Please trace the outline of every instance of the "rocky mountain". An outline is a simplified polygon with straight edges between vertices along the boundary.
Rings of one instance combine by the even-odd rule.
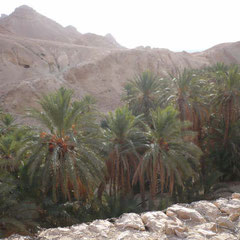
[[[164,211],[147,212],[142,214],[130,213],[123,214],[120,218],[116,219],[96,220],[90,223],[85,223],[64,228],[54,228],[40,231],[36,237],[32,237],[12,236],[7,239],[12,240],[19,240],[30,239],[47,240],[53,239],[72,240],[76,239],[91,240],[95,239],[102,240],[106,239],[117,240],[178,240],[182,239],[189,240],[240,240],[240,193],[235,193],[229,198],[221,198],[213,202],[205,201],[200,201],[189,204],[176,204],[171,206]]]
[[[20,37],[37,39],[68,43],[85,45],[88,46],[101,46],[117,48],[116,47],[122,48],[114,39],[108,37],[108,35],[105,37],[93,34],[82,34],[77,31],[77,29],[71,26],[64,27],[52,20],[38,13],[33,9],[25,5],[24,5],[15,9],[13,13],[8,16],[4,15],[0,18],[0,25]]]
[[[94,34],[81,34],[72,26],[64,27],[50,19],[38,13],[28,6],[21,6],[8,16],[4,15],[0,19],[0,96],[1,104],[6,110],[21,114],[25,108],[36,105],[36,101],[38,97],[62,86],[74,89],[76,98],[79,98],[86,94],[94,95],[98,101],[98,106],[100,110],[105,112],[114,109],[119,106],[122,89],[127,80],[131,78],[136,74],[148,69],[162,76],[175,69],[191,68],[195,68],[215,63],[220,61],[227,63],[240,63],[240,42],[221,44],[203,52],[196,53],[176,52],[176,53],[166,49],[154,49],[141,47],[134,49],[129,49],[122,47],[109,33],[105,36],[101,36]]]

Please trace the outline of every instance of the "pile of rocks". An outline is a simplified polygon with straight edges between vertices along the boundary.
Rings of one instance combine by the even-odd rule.
[[[36,239],[43,240],[55,240],[59,239],[64,240],[71,240],[75,239],[88,240],[99,239],[132,240],[136,239],[141,240],[149,239],[148,240],[166,239],[173,240],[181,239],[192,240],[204,240],[208,239],[215,240],[234,240],[240,239],[240,193],[235,193],[229,198],[221,198],[213,202],[203,201],[194,202],[190,204],[176,204],[166,209],[166,212],[161,211],[149,212],[143,213],[139,215],[135,213],[130,213],[124,214],[119,218],[115,220],[96,220],[89,224],[85,224],[85,223],[66,228],[57,228],[44,230],[39,233]],[[17,240],[30,239],[23,237],[17,236],[13,236],[8,239]]]

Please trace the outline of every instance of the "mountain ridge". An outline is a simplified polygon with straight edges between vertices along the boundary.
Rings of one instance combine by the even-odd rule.
[[[121,96],[123,87],[126,82],[137,74],[148,69],[162,77],[177,69],[181,70],[185,68],[198,68],[219,62],[240,64],[240,42],[219,44],[202,52],[193,53],[183,52],[173,52],[167,49],[144,47],[140,47],[133,49],[128,49],[121,46],[111,35],[101,36],[92,33],[86,34],[81,34],[72,26],[64,27],[52,20],[38,13],[33,9],[27,6],[23,6],[18,8],[11,14],[0,19],[0,44],[1,48],[0,57],[0,97],[3,107],[8,111],[19,114],[23,113],[25,108],[37,106],[35,100],[43,94],[53,91],[62,86],[69,88],[74,89],[76,98],[80,98],[87,94],[93,95],[98,100],[98,107],[100,111],[105,112],[113,110],[121,104]]]

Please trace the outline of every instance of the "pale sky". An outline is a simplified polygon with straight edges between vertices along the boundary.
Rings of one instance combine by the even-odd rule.
[[[223,42],[229,42],[240,41],[240,0],[1,0],[0,13],[10,14],[17,7],[21,5],[27,5],[33,8],[40,13],[54,20],[64,26],[71,25],[75,26],[79,32],[84,33],[90,32],[101,35],[111,33],[121,45],[129,48],[133,48],[139,46],[148,46],[160,48],[167,48],[174,51],[190,51],[203,50]]]

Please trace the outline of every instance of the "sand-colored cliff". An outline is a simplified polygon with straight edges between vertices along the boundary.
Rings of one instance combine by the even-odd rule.
[[[21,6],[8,16],[0,17],[0,95],[1,103],[6,110],[21,114],[28,106],[34,106],[37,98],[42,95],[63,86],[74,89],[76,99],[86,94],[91,94],[95,96],[98,101],[98,106],[101,111],[107,111],[112,110],[120,104],[120,99],[123,85],[136,74],[148,69],[163,76],[175,69],[191,68],[195,68],[221,61],[227,63],[240,63],[240,42],[221,44],[201,53],[173,52],[166,49],[154,49],[141,47],[134,49],[127,49],[121,46],[116,41],[110,34],[103,36],[92,34],[81,34],[72,26],[64,27],[50,19],[38,13],[34,10],[26,6]]]

